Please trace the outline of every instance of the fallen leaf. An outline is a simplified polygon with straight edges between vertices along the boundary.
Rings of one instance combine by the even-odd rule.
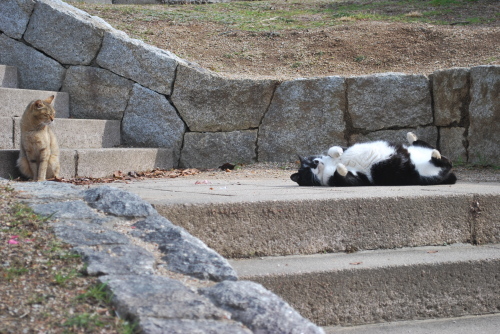
[[[358,265],[363,263],[361,262],[353,262],[349,264],[353,265]]]
[[[436,250],[432,250],[434,251],[429,251],[426,253],[438,253],[438,251]]]

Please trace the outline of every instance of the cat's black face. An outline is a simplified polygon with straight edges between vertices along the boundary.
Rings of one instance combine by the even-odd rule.
[[[300,186],[322,186],[316,175],[312,170],[318,168],[318,162],[314,160],[320,156],[311,156],[304,158],[299,157],[301,164],[301,166],[297,173],[292,174],[290,178]]]

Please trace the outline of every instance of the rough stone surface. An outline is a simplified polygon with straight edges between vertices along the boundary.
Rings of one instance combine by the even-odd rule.
[[[39,182],[19,183],[16,184],[16,189],[25,192],[36,193],[36,197],[37,201],[46,202],[63,201],[72,200],[76,200],[81,198],[82,192],[81,188],[74,186],[70,184],[48,181]]]
[[[218,306],[228,311],[232,314],[232,318],[241,322],[251,329],[255,333],[291,333],[289,334],[323,333],[323,330],[304,318],[284,301],[280,298],[267,290],[259,284],[253,282],[247,281],[230,282],[226,281],[209,288],[201,289],[200,292],[207,297]]]
[[[104,31],[112,28],[102,20],[59,0],[39,0],[36,4],[24,37],[31,45],[65,65],[89,65],[96,56],[102,42]]]
[[[102,119],[121,120],[127,105],[132,88],[133,82],[117,75],[107,70],[93,67],[78,66],[68,68],[63,85],[62,90],[69,93],[71,97],[70,102],[70,116],[76,118],[83,118]]]
[[[144,317],[156,317],[169,319],[218,319],[227,318],[227,313],[222,310],[218,309],[206,298],[201,296],[184,286],[181,282],[165,277],[150,275],[107,275],[99,278],[102,283],[106,283],[108,288],[113,291],[113,301],[120,316],[133,318]]]
[[[407,75],[400,73],[384,73],[373,75],[347,78],[347,95],[351,120],[354,128],[372,131],[397,127],[412,127],[432,124],[433,119],[431,105],[431,99],[429,81],[424,75]]]
[[[469,155],[469,162],[484,164],[489,164],[500,165],[500,156],[499,152],[500,144],[500,66],[480,66],[471,68],[471,101],[469,110],[470,114],[469,141],[469,145],[468,149]]]
[[[268,107],[274,90],[275,81],[267,80],[233,79],[222,77],[202,69],[182,63],[178,67],[172,98],[173,103],[191,131],[196,132],[211,131],[209,132],[244,130],[258,127],[264,114]]]
[[[117,216],[134,217],[144,217],[156,214],[156,210],[148,203],[143,200],[138,196],[134,194],[108,186],[102,186],[104,187],[94,188],[86,191],[84,195],[84,200],[92,207],[103,212]]]
[[[470,68],[451,68],[453,69],[442,70],[434,72],[430,78],[432,82],[432,89],[434,104],[434,124],[437,126],[462,125],[463,119],[467,117],[470,100],[469,92],[470,82]]]
[[[17,39],[21,38],[25,30],[35,3],[33,0],[3,0],[1,4],[2,14],[0,17],[0,30],[10,37]]]
[[[54,203],[40,204],[35,205],[32,207],[34,212],[38,214],[46,217],[50,217],[56,219],[73,219],[77,218],[82,219],[88,219],[97,218],[98,214],[86,205],[84,201],[78,200],[73,201],[59,202]]]
[[[175,109],[164,96],[141,86],[135,83],[129,103],[124,113],[122,124],[122,140],[123,144],[135,147],[158,147],[171,148],[175,154],[173,158],[176,163],[179,160],[180,152],[186,127],[184,123],[177,113]]]
[[[54,91],[58,91],[62,84],[64,76],[66,71],[64,67],[54,60],[46,56],[42,53],[22,43],[8,37],[4,34],[0,34],[0,64],[12,66],[16,66],[18,70],[18,88]]]
[[[467,162],[467,152],[466,148],[467,142],[465,134],[465,128],[457,127],[453,127],[449,128],[440,128],[440,142],[439,149],[441,153],[450,159],[455,163],[463,163]]]
[[[171,270],[203,279],[208,279],[216,281],[229,280],[237,280],[237,274],[227,261],[227,260],[211,249],[207,247],[205,243],[189,234],[182,228],[174,225],[161,216],[157,215],[147,218],[134,224],[137,229],[143,230],[135,235],[149,242],[153,242],[158,244],[160,250],[165,254],[164,259],[167,263],[167,267]]]
[[[163,334],[168,332],[170,334],[183,334],[187,333],[206,334],[251,334],[252,332],[240,324],[214,321],[208,320],[173,319],[166,319],[146,318],[142,320],[140,325],[141,333],[148,334]]]
[[[140,247],[132,245],[114,245],[110,246],[102,246],[96,249],[86,246],[75,247],[74,251],[78,254],[80,254],[87,265],[85,270],[88,275],[128,275],[132,274],[145,275],[151,275],[154,271],[155,258],[151,253]]]
[[[193,167],[216,168],[227,162],[232,163],[251,163],[257,161],[256,152],[257,130],[249,130],[245,131],[222,132],[210,133],[198,133],[194,132],[186,133],[184,137],[184,143],[180,163],[180,167]]]
[[[437,148],[438,135],[438,131],[436,127],[419,127],[415,129],[409,128],[397,130],[383,130],[371,132],[365,135],[354,135],[350,137],[350,145],[359,142],[364,142],[376,140],[385,140],[393,142],[400,143],[408,144],[407,137],[407,132],[412,132],[417,135],[418,138],[425,141],[431,145]]]
[[[12,88],[16,89],[18,86],[18,82],[17,68],[12,66],[0,65],[0,88]]]
[[[129,240],[125,235],[108,229],[95,223],[93,224],[86,221],[75,220],[54,224],[54,230],[56,235],[65,242],[74,245],[83,245],[88,246],[105,245],[128,244]]]
[[[316,79],[299,79],[282,83],[276,90],[270,107],[264,118],[259,130],[258,149],[258,161],[297,161],[297,154],[304,155],[318,154],[334,145],[345,145],[344,132],[346,128],[344,114],[346,108],[345,91],[345,79],[340,77],[327,77]]]
[[[113,31],[105,33],[102,47],[97,58],[97,62],[100,66],[120,75],[128,78],[150,89],[162,94],[170,95],[175,75],[178,58],[170,52],[152,46],[138,40],[129,38],[125,33]]]

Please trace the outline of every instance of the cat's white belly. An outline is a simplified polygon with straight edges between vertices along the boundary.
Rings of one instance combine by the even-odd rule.
[[[370,170],[373,165],[381,161],[388,159],[394,152],[394,148],[388,146],[386,142],[380,141],[379,142],[363,143],[354,145],[344,152],[340,160],[346,166],[347,170],[354,174],[359,172],[364,173],[371,181],[371,175]]]

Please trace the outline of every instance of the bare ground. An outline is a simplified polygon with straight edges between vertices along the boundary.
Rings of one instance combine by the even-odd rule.
[[[429,74],[436,70],[454,67],[467,67],[500,63],[500,23],[498,17],[500,1],[486,1],[472,2],[472,5],[453,8],[453,12],[439,16],[439,20],[449,23],[443,25],[420,23],[388,22],[347,18],[339,18],[334,25],[304,29],[286,29],[255,32],[236,29],[232,24],[223,24],[194,19],[181,22],[169,19],[161,19],[136,13],[128,13],[97,5],[77,5],[88,12],[101,17],[118,29],[125,31],[132,37],[141,39],[148,43],[170,51],[183,58],[225,75],[242,77],[268,77],[280,79],[336,75],[348,76],[387,72],[401,72],[411,74]],[[490,20],[485,23],[463,25],[464,19],[479,13],[488,13]],[[294,18],[304,23],[325,18],[315,15],[306,15]],[[158,6],[147,7],[153,10],[174,11],[176,7]],[[286,6],[286,0],[272,1],[275,7]],[[402,10],[388,7],[384,11],[391,13]]]

